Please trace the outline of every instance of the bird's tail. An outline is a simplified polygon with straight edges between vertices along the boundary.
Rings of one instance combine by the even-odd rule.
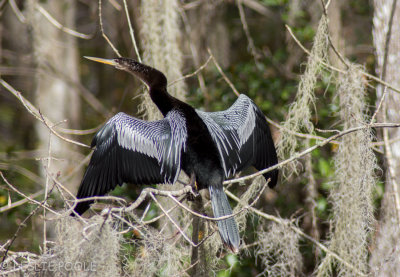
[[[75,206],[74,210],[78,215],[82,215],[85,211],[89,209],[90,205],[95,201],[83,201],[85,202],[80,202]],[[74,217],[76,213],[72,212],[71,211],[70,216]]]
[[[88,171],[87,171],[84,176],[78,190],[76,198],[79,199],[90,197],[93,196],[94,192],[90,190],[90,183],[91,185],[90,179],[88,182]],[[82,215],[85,211],[89,209],[91,204],[95,202],[92,200],[87,200],[89,201],[78,202],[75,207],[73,212],[71,212],[70,216],[75,216],[75,213],[79,214],[77,215]]]
[[[240,239],[238,229],[234,217],[231,217],[226,219],[220,220],[218,222],[219,233],[224,244],[228,247],[235,253],[237,253],[239,249]],[[215,186],[209,186],[210,195],[214,216],[216,218],[224,216],[232,215],[232,210],[229,203],[226,195],[223,189],[222,184]]]

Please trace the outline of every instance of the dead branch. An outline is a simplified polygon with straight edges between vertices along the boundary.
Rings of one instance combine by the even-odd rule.
[[[257,172],[257,173],[252,174],[242,177],[225,181],[223,184],[225,185],[233,183],[240,182],[251,179],[268,172],[281,167],[293,161],[298,159],[303,156],[310,153],[314,150],[320,147],[324,146],[330,142],[338,138],[347,134],[365,129],[372,128],[396,128],[400,127],[400,123],[376,123],[374,124],[369,124],[364,126],[360,126],[352,128],[345,130],[326,139],[317,143],[313,146],[308,148],[301,152],[296,154],[289,158],[275,165]]]
[[[250,33],[245,15],[245,13],[242,4],[243,0],[236,0],[236,4],[238,8],[239,12],[240,18],[244,32],[246,36],[248,42],[248,46],[253,57],[257,65],[259,58],[260,60],[260,55],[257,50],[253,40]]]
[[[197,216],[197,217],[211,221],[218,221],[227,219],[235,216],[248,209],[244,207],[238,211],[230,215],[223,216],[215,218],[216,217],[209,217],[198,213],[187,207],[183,204],[178,201],[175,197],[171,196],[169,196],[175,203],[193,215]],[[262,193],[268,184],[270,180],[268,180],[260,190],[255,198],[249,206],[251,207],[255,205],[259,199]]]
[[[233,84],[225,74],[215,58],[212,53],[210,49],[211,48],[207,48],[207,50],[210,56],[211,56],[214,63],[216,67],[219,72],[223,77],[224,79],[228,84],[236,95],[237,96],[241,95],[240,94]]]
[[[102,16],[102,0],[99,0],[98,4],[99,16],[99,20],[101,32],[103,37],[107,42],[115,53],[116,53],[118,57],[122,57],[121,56],[119,52],[113,44],[105,33],[104,30]]]
[[[137,58],[139,62],[143,62],[142,61],[137,45],[136,40],[134,34],[134,30],[133,30],[131,21],[130,17],[126,0],[123,0],[126,17],[128,22],[129,30],[133,46],[134,46],[135,51]]]
[[[178,82],[182,81],[188,78],[192,77],[196,75],[206,67],[212,58],[211,56],[210,56],[205,63],[198,68],[193,72],[175,80],[168,84],[168,87],[173,85]]]
[[[90,39],[95,35],[87,35],[76,31],[71,29],[64,26],[60,23],[53,17],[51,16],[49,12],[48,12],[42,7],[38,4],[34,6],[36,7],[36,8],[49,22],[58,29],[68,34],[79,38],[86,39]]]
[[[183,188],[184,189],[173,191],[165,191],[157,189],[151,188],[146,188],[142,190],[138,198],[129,207],[117,208],[111,208],[110,211],[111,213],[115,213],[130,212],[137,208],[145,199],[150,193],[154,195],[167,196],[167,197],[174,196],[180,196],[189,193],[193,193],[191,186],[187,186]],[[106,214],[108,212],[107,210],[103,210],[102,214]]]
[[[55,125],[49,119],[42,115],[38,109],[26,99],[25,99],[19,91],[17,91],[10,85],[2,79],[0,79],[0,82],[3,86],[5,88],[20,100],[20,101],[28,111],[30,113],[37,119],[43,123],[44,123],[47,128],[55,135],[61,139],[67,142],[83,147],[90,148],[88,145],[69,139],[62,136],[56,131],[52,128],[51,129],[50,125]]]
[[[24,24],[26,23],[26,19],[22,12],[21,11],[18,7],[15,1],[16,0],[10,0],[8,1],[13,11],[20,22]]]

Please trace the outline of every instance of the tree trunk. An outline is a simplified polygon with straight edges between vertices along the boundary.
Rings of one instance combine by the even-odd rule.
[[[43,115],[47,117],[53,122],[64,128],[78,128],[80,117],[80,98],[75,88],[69,85],[67,80],[78,81],[78,64],[77,55],[76,38],[59,30],[46,19],[38,10],[39,5],[65,26],[74,29],[75,15],[75,2],[66,0],[58,1],[43,1],[29,0],[30,17],[33,33],[33,49],[37,67],[35,103]],[[49,130],[42,122],[36,121],[35,128],[39,141],[39,148],[46,153],[50,152],[51,159],[49,163],[48,173],[56,175],[59,171],[62,177],[68,174],[76,165],[79,160],[77,153],[78,150],[72,145],[50,134]],[[79,184],[80,174],[76,174],[77,177],[64,184],[73,193]],[[47,174],[46,169],[42,166],[41,171],[42,176],[46,179]],[[45,158],[43,165],[47,167],[47,161]],[[66,123],[60,122],[67,119]]]
[[[32,28],[33,44],[33,52],[35,59],[37,72],[35,78],[35,104],[42,114],[50,119],[53,123],[65,128],[78,128],[80,116],[80,98],[74,87],[69,86],[68,81],[78,82],[78,75],[76,38],[57,29],[40,11],[41,7],[64,26],[74,29],[75,15],[75,2],[66,0],[50,1],[43,1],[31,0],[27,2],[29,21]],[[35,121],[35,129],[38,139],[38,147],[43,155],[39,165],[40,174],[43,178],[43,185],[46,191],[44,196],[45,200],[53,183],[50,176],[64,178],[80,163],[81,158],[76,147],[52,135],[49,129],[41,121]],[[43,251],[46,252],[46,239],[54,237],[54,227],[38,218],[35,224],[44,228],[37,228],[43,231]],[[74,194],[79,183],[81,176],[79,172],[67,181],[63,181],[63,185]],[[47,216],[44,210],[43,217]],[[66,123],[62,122],[67,119]]]
[[[400,236],[400,232],[398,216],[398,207],[395,200],[395,186],[400,183],[400,142],[396,141],[390,144],[390,149],[386,149],[386,158],[389,150],[393,157],[389,156],[390,160],[386,159],[387,169],[387,175],[384,198],[382,202],[382,209],[381,218],[377,227],[377,234],[375,244],[372,250],[371,259],[371,269],[375,276],[400,276],[400,248],[399,244]],[[398,62],[400,59],[400,26],[398,22],[400,21],[400,1],[386,0],[374,0],[375,12],[373,21],[374,25],[374,44],[376,49],[377,73],[387,82],[396,87],[400,87],[400,70]],[[400,122],[400,116],[398,112],[400,105],[400,95],[388,88],[384,106],[380,117],[384,119],[386,117],[388,122]],[[390,140],[400,136],[400,129],[395,128],[388,131]],[[387,46],[386,44],[392,10],[395,13],[392,21],[390,40]],[[381,86],[377,87],[377,97],[379,102],[385,89]],[[387,58],[385,58],[385,52],[387,52]],[[393,174],[389,174],[391,169]],[[392,6],[395,2],[396,6]]]

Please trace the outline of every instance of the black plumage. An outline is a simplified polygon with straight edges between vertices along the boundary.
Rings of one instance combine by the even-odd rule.
[[[188,175],[195,177],[199,189],[209,188],[214,217],[230,215],[232,211],[222,185],[223,181],[239,171],[251,166],[259,170],[269,167],[277,163],[277,155],[268,125],[262,113],[252,100],[242,94],[228,110],[208,113],[196,110],[189,105],[169,95],[167,91],[167,80],[163,73],[155,69],[128,58],[103,59],[89,58],[96,61],[112,65],[119,69],[127,71],[139,78],[147,84],[151,98],[164,116],[164,119],[150,122],[137,119],[120,112],[110,119],[95,136],[91,145],[95,149],[77,194],[78,199],[94,196],[101,196],[125,182],[144,185],[163,183],[174,183],[177,179],[181,169]],[[233,217],[218,221],[219,231],[223,242],[234,252],[238,251],[240,239],[235,219]],[[273,187],[277,184],[278,171],[274,170],[263,175],[266,180],[270,179],[269,186]],[[74,211],[80,215],[88,209],[92,201],[77,203]]]

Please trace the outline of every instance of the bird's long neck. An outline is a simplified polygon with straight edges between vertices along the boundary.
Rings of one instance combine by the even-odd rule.
[[[165,87],[164,88],[156,87],[150,87],[149,92],[151,98],[163,115],[166,116],[167,113],[173,109],[175,105],[176,99],[168,93]]]
[[[121,58],[118,60],[126,62],[129,67],[123,68],[135,76],[139,78],[148,85],[150,95],[152,100],[157,106],[164,116],[173,108],[176,103],[176,99],[167,92],[167,80],[164,74],[158,70],[149,66],[143,64],[131,59]]]

